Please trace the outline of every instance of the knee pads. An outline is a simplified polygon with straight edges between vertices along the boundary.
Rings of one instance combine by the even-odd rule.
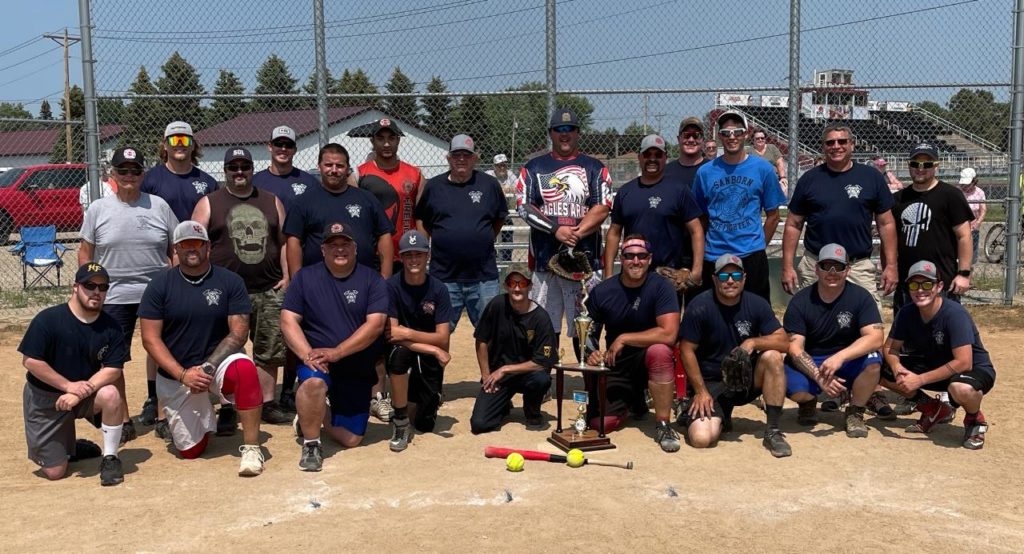
[[[253,409],[262,406],[262,393],[256,366],[252,360],[244,356],[231,356],[224,362],[227,366],[224,371],[223,383],[221,389],[224,395],[234,394],[234,399],[237,409],[242,410]]]
[[[656,344],[648,347],[645,353],[645,365],[648,371],[648,377],[651,382],[661,384],[673,383],[675,379],[675,363],[672,349],[668,346],[661,344]]]

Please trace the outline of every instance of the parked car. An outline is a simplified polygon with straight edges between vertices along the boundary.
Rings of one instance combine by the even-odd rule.
[[[12,168],[0,174],[0,240],[7,242],[12,234],[23,226],[55,225],[59,231],[77,230],[81,227],[83,214],[79,201],[79,189],[88,179],[87,166],[83,164],[46,164]]]

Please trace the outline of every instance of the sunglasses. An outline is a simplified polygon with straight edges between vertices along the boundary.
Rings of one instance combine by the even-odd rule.
[[[826,146],[833,146],[837,145],[844,146],[848,145],[850,142],[850,138],[843,138],[839,139],[829,139],[823,141]]]
[[[632,252],[630,253],[622,253],[622,259],[629,261],[640,259],[638,260],[646,260],[651,257],[651,253],[642,253]]]
[[[189,147],[192,143],[192,137],[187,135],[172,135],[166,138],[167,144],[172,147]]]
[[[727,282],[730,278],[736,282],[743,280],[744,272],[740,271],[733,272],[721,272],[717,273],[717,277],[719,281],[723,283]]]
[[[742,128],[723,129],[719,130],[719,135],[725,138],[737,138],[741,137],[746,133],[746,129],[741,127]]]
[[[930,291],[935,287],[936,283],[932,281],[912,281],[907,284],[908,289],[913,292],[919,290]]]
[[[253,170],[253,165],[245,163],[246,164],[231,164],[225,165],[225,170],[229,172],[245,172]]]
[[[180,241],[175,245],[188,250],[196,249],[200,249],[206,242],[200,239],[188,239]]]
[[[691,132],[685,132],[681,133],[682,139],[699,139],[703,138],[703,133],[699,132],[689,131]]]
[[[143,174],[144,170],[138,167],[124,168],[117,167],[119,168],[114,168],[114,172],[118,175],[124,176],[127,175],[139,176]]]
[[[296,144],[294,142],[283,140],[277,140],[270,143],[273,147],[277,148],[291,150],[296,148]]]
[[[506,286],[510,289],[523,289],[527,288],[532,284],[531,281],[523,279],[511,279],[506,281]]]
[[[840,263],[817,263],[817,268],[823,272],[835,274],[836,273],[841,273],[847,269],[847,265]]]
[[[642,157],[647,158],[660,159],[664,158],[666,154],[660,150],[654,149],[650,149],[642,153]]]
[[[926,161],[922,162],[916,161],[909,161],[908,166],[912,169],[931,169],[938,166],[939,162],[931,161]]]
[[[573,131],[577,130],[577,127],[570,125],[562,125],[551,128],[555,133],[569,133]]]
[[[107,292],[111,286],[107,283],[103,283],[84,282],[78,284],[88,291],[94,291],[98,289],[101,292]]]

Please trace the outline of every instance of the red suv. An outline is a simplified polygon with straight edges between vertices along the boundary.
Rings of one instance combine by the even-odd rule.
[[[75,230],[81,227],[83,214],[79,201],[79,189],[88,179],[87,166],[83,164],[44,164],[10,169],[0,174],[0,241],[6,241],[23,226],[56,225],[58,230]]]

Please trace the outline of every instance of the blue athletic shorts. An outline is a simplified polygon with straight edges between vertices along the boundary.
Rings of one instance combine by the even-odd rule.
[[[879,352],[873,352],[862,357],[846,362],[835,375],[845,380],[844,386],[850,389],[854,381],[863,371],[867,367],[873,364],[880,364],[882,360]],[[822,391],[815,382],[798,370],[786,363],[785,367],[786,379],[786,395],[791,398],[794,393],[806,392],[816,396]],[[813,356],[815,364],[820,366],[829,356]]]
[[[296,369],[297,377],[300,383],[311,378],[323,379],[328,386],[328,397],[330,401],[331,423],[332,427],[342,427],[355,435],[361,436],[365,435],[368,425],[371,394],[373,383],[337,377],[333,379],[330,374],[315,370],[304,364],[299,364]]]

